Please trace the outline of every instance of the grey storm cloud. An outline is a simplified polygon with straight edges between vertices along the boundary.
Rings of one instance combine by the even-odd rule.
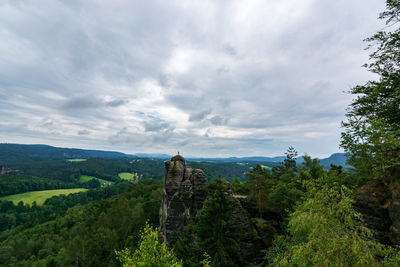
[[[189,121],[193,122],[200,121],[206,118],[207,115],[211,114],[212,110],[210,109],[206,109],[208,110],[204,110],[199,112],[192,113],[189,118]]]
[[[340,125],[352,97],[342,92],[376,77],[360,67],[369,60],[363,40],[384,26],[377,20],[378,14],[385,9],[384,1],[375,0],[333,1],[324,0],[188,1],[104,1],[84,0],[64,1],[39,0],[34,2],[24,1],[3,1],[0,5],[0,142],[32,143],[116,150],[130,153],[139,152],[175,153],[177,149],[186,154],[202,156],[280,155],[291,145],[303,153],[322,156],[339,151]]]
[[[228,120],[229,120],[228,118],[224,118],[220,116],[217,115],[217,116],[212,117],[210,120],[211,123],[215,125],[223,125],[227,124]]]
[[[97,97],[93,96],[85,96],[83,97],[77,97],[69,99],[62,105],[63,110],[64,109],[86,109],[97,108],[101,108],[105,106],[114,107],[118,107],[126,104],[130,101],[122,99],[104,100],[98,99]]]
[[[157,132],[163,130],[172,130],[173,128],[169,123],[165,123],[151,122],[144,122],[143,124],[146,132]]]
[[[113,107],[117,107],[127,104],[129,101],[121,99],[115,99],[113,100],[107,101],[104,103],[108,106]]]

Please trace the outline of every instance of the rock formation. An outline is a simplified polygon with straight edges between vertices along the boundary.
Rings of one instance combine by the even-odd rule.
[[[187,223],[190,217],[194,218],[201,211],[204,201],[207,196],[206,179],[204,172],[199,169],[193,169],[189,167],[186,167],[184,157],[177,155],[171,158],[171,161],[165,161],[165,167],[163,193],[161,206],[160,209],[160,229],[165,243],[168,243],[168,239],[170,234],[175,231],[182,231],[184,227]]]
[[[400,181],[393,181],[389,183],[385,183],[382,179],[375,179],[365,183],[355,194],[355,198],[354,209],[362,214],[367,227],[372,231],[376,240],[384,244],[400,245]]]

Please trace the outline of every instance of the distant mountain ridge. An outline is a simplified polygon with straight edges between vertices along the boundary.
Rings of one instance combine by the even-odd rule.
[[[88,158],[97,157],[110,158],[129,157],[133,157],[132,155],[128,155],[120,152],[110,151],[94,150],[90,150],[71,148],[65,148],[55,147],[47,145],[36,144],[32,145],[18,144],[0,143],[0,163],[6,164],[24,161],[26,162],[46,160],[56,160],[74,158]]]
[[[283,162],[286,158],[286,156],[267,157],[261,156],[254,156],[250,157],[239,157],[217,158],[191,157],[187,157],[187,161],[202,162],[200,161],[211,162],[222,162],[226,163],[243,162],[255,162],[259,163],[264,162],[271,162],[278,163]],[[344,153],[335,153],[327,158],[319,159],[322,166],[328,167],[332,164],[338,165],[346,167],[351,167],[346,163],[348,154]],[[165,154],[156,154],[136,153],[135,156],[146,158],[165,159],[169,159],[173,156]],[[304,162],[303,156],[299,156],[297,159],[297,163],[300,164]]]
[[[145,158],[166,159],[170,159],[172,155],[157,153],[143,153],[129,154],[113,151],[91,150],[72,148],[63,148],[46,145],[36,144],[32,145],[18,144],[0,143],[0,163],[6,164],[24,161],[27,162],[45,160],[56,160],[74,158],[83,158],[85,159],[93,157],[112,158],[128,158]],[[191,157],[187,157],[187,161],[197,161],[233,163],[236,162],[250,162],[254,163],[271,162],[278,163],[283,162],[286,157],[282,156],[270,157],[256,156],[250,157],[239,157],[217,158]],[[329,158],[320,159],[320,163],[326,167],[330,167],[330,164],[340,165],[346,167],[350,167],[346,164],[347,158],[345,153],[333,153]],[[296,163],[300,164],[304,162],[303,157],[299,156]]]

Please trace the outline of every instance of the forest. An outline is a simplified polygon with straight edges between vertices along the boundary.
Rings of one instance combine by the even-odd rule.
[[[53,189],[84,188],[89,190],[75,194],[54,196],[46,200],[42,205],[0,200],[0,266],[7,266],[251,266],[400,266],[400,27],[400,1],[386,0],[386,10],[379,16],[388,26],[366,40],[370,54],[370,61],[364,66],[378,78],[352,88],[348,93],[354,98],[346,111],[346,119],[342,123],[341,146],[348,157],[347,165],[323,165],[319,159],[305,155],[300,159],[295,147],[288,147],[283,162],[221,162],[189,161],[190,166],[203,170],[207,178],[207,195],[200,213],[190,219],[182,231],[174,232],[168,243],[164,243],[158,230],[160,223],[160,206],[163,193],[164,160],[124,156],[116,151],[106,154],[96,151],[71,150],[67,152],[43,146],[39,155],[28,147],[17,151],[7,144],[2,147],[8,154],[1,155],[0,159],[4,160],[9,174],[0,176],[0,197],[33,191]],[[119,173],[136,173],[142,177],[139,181],[122,180]],[[81,176],[89,176],[108,181],[113,184],[103,186],[97,179],[81,182]],[[68,161],[80,157],[85,160]]]

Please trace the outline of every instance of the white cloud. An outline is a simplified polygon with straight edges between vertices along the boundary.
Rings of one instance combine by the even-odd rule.
[[[37,2],[7,1],[0,5],[0,140],[4,142],[44,143],[56,145],[118,150],[126,152],[161,152],[174,153],[179,150],[186,154],[203,156],[244,155],[281,155],[290,144],[312,155],[325,155],[337,151],[340,132],[340,122],[351,97],[341,92],[374,77],[360,66],[369,59],[362,40],[382,27],[376,18],[385,5],[382,1],[345,0],[259,1],[140,1],[121,0],[109,2],[87,1],[58,1],[42,0]]]

